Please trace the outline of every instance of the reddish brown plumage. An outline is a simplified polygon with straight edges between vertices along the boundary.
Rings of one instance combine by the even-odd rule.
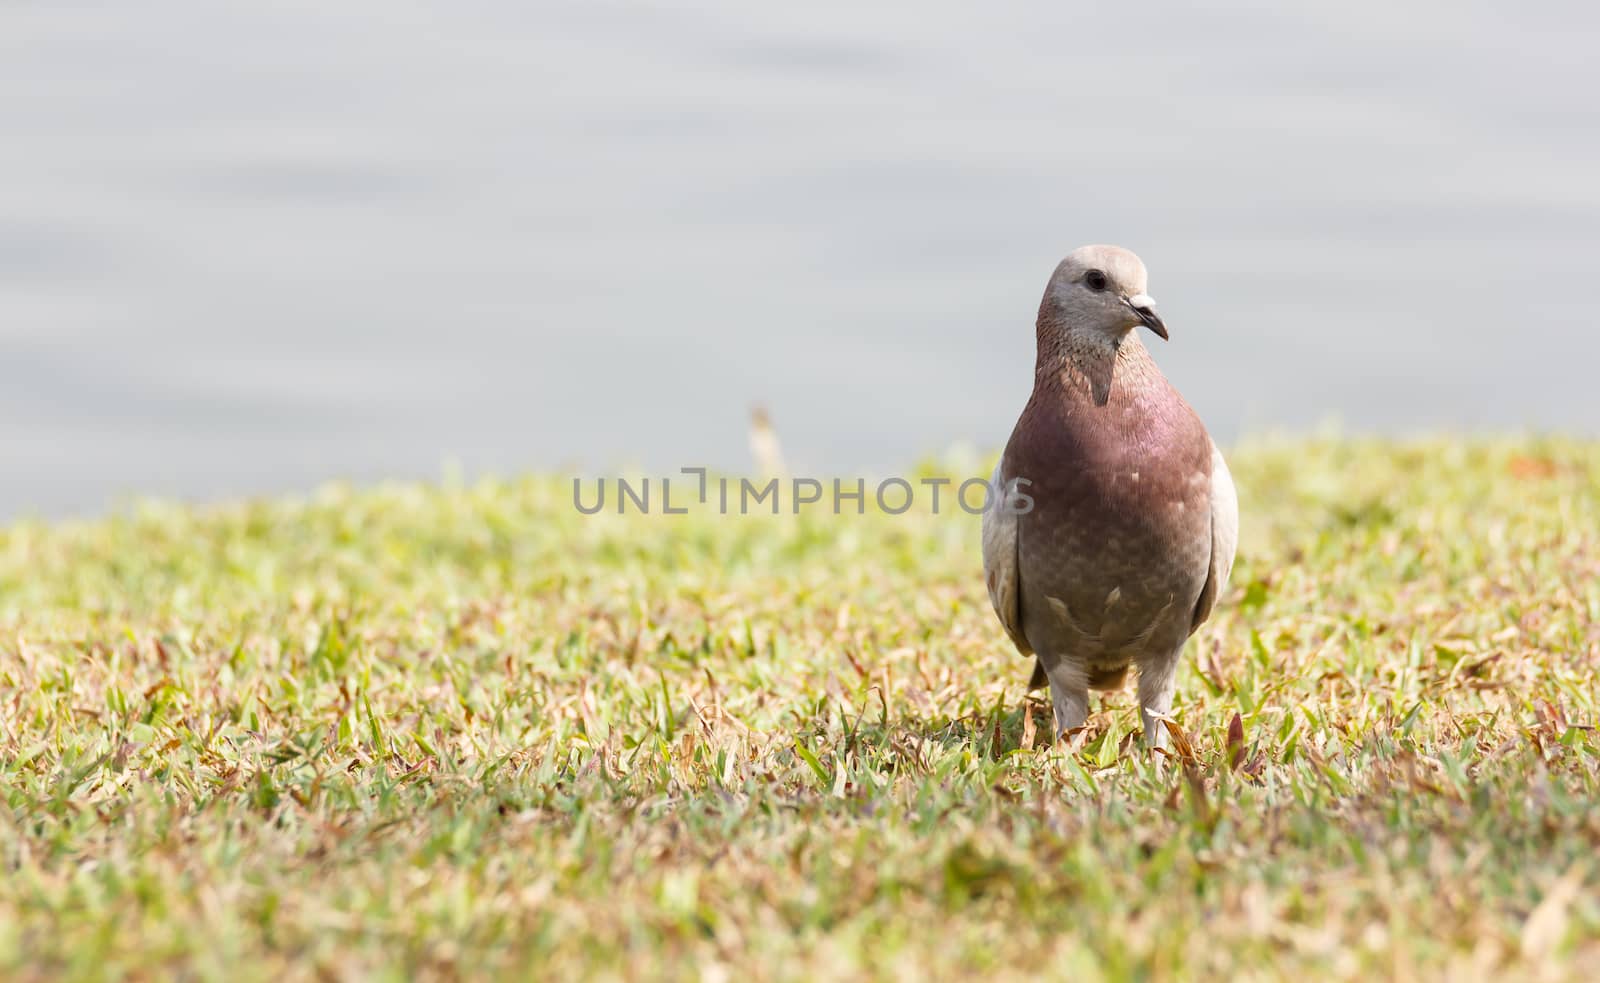
[[[1036,652],[1068,646],[1086,660],[1088,674],[1104,676],[1132,660],[1137,644],[1156,637],[1167,641],[1177,622],[1187,627],[1206,575],[1209,556],[1211,442],[1196,414],[1164,379],[1137,337],[1128,337],[1113,353],[1047,350],[1041,353],[1042,369],[1001,461],[1006,479],[1026,478],[1034,510],[1019,518],[1018,561],[1022,576],[1022,629]],[[1063,620],[1047,597],[1061,601],[1067,615]],[[1120,591],[1116,604],[1106,606],[1110,591]]]

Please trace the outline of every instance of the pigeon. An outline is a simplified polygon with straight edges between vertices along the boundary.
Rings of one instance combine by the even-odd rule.
[[[995,491],[982,519],[983,558],[989,597],[1004,629],[1021,654],[1036,658],[1030,689],[1049,685],[1058,737],[1086,723],[1089,689],[1118,689],[1135,666],[1146,744],[1164,748],[1181,651],[1190,636],[1207,620],[1229,577],[1235,556],[1238,524],[1236,492],[1227,465],[1198,416],[1159,370],[1136,330],[1142,326],[1165,341],[1169,331],[1147,292],[1146,267],[1134,253],[1116,246],[1090,245],[1075,250],[1058,264],[1046,288],[1037,319],[1037,357],[1033,390],[990,481]]]

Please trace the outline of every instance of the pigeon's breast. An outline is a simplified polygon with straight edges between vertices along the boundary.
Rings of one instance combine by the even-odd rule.
[[[1171,645],[1173,635],[1181,640],[1208,572],[1210,543],[1210,440],[1192,411],[1180,402],[1173,413],[1145,412],[1130,420],[1112,409],[1102,417],[1055,421],[1026,435],[1022,426],[1008,453],[1008,477],[1026,478],[1034,506],[1019,522],[1019,554],[1026,632],[1040,650],[1071,648],[1088,657],[1115,663],[1120,657],[1137,658],[1142,647]]]

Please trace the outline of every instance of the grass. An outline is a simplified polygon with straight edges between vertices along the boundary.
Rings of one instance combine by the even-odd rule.
[[[1008,646],[983,593],[976,518],[965,515],[579,516],[567,481],[541,478],[440,488],[326,489],[308,498],[202,509],[150,505],[101,522],[15,525],[0,532],[0,977],[450,977],[490,972],[530,978],[667,976],[713,980],[851,977],[1584,977],[1600,958],[1600,445],[1554,440],[1408,443],[1326,440],[1252,444],[1232,454],[1245,517],[1241,555],[1221,611],[1192,641],[1179,682],[1180,756],[1159,765],[1139,748],[1132,692],[1096,699],[1089,729],[1071,748],[1050,747],[1048,703],[1022,694],[1028,667]]]

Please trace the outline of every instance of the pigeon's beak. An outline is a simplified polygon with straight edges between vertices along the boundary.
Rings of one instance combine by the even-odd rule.
[[[1155,303],[1152,298],[1144,294],[1139,294],[1128,298],[1126,302],[1138,318],[1141,323],[1165,341],[1170,337],[1163,321],[1154,309]]]

